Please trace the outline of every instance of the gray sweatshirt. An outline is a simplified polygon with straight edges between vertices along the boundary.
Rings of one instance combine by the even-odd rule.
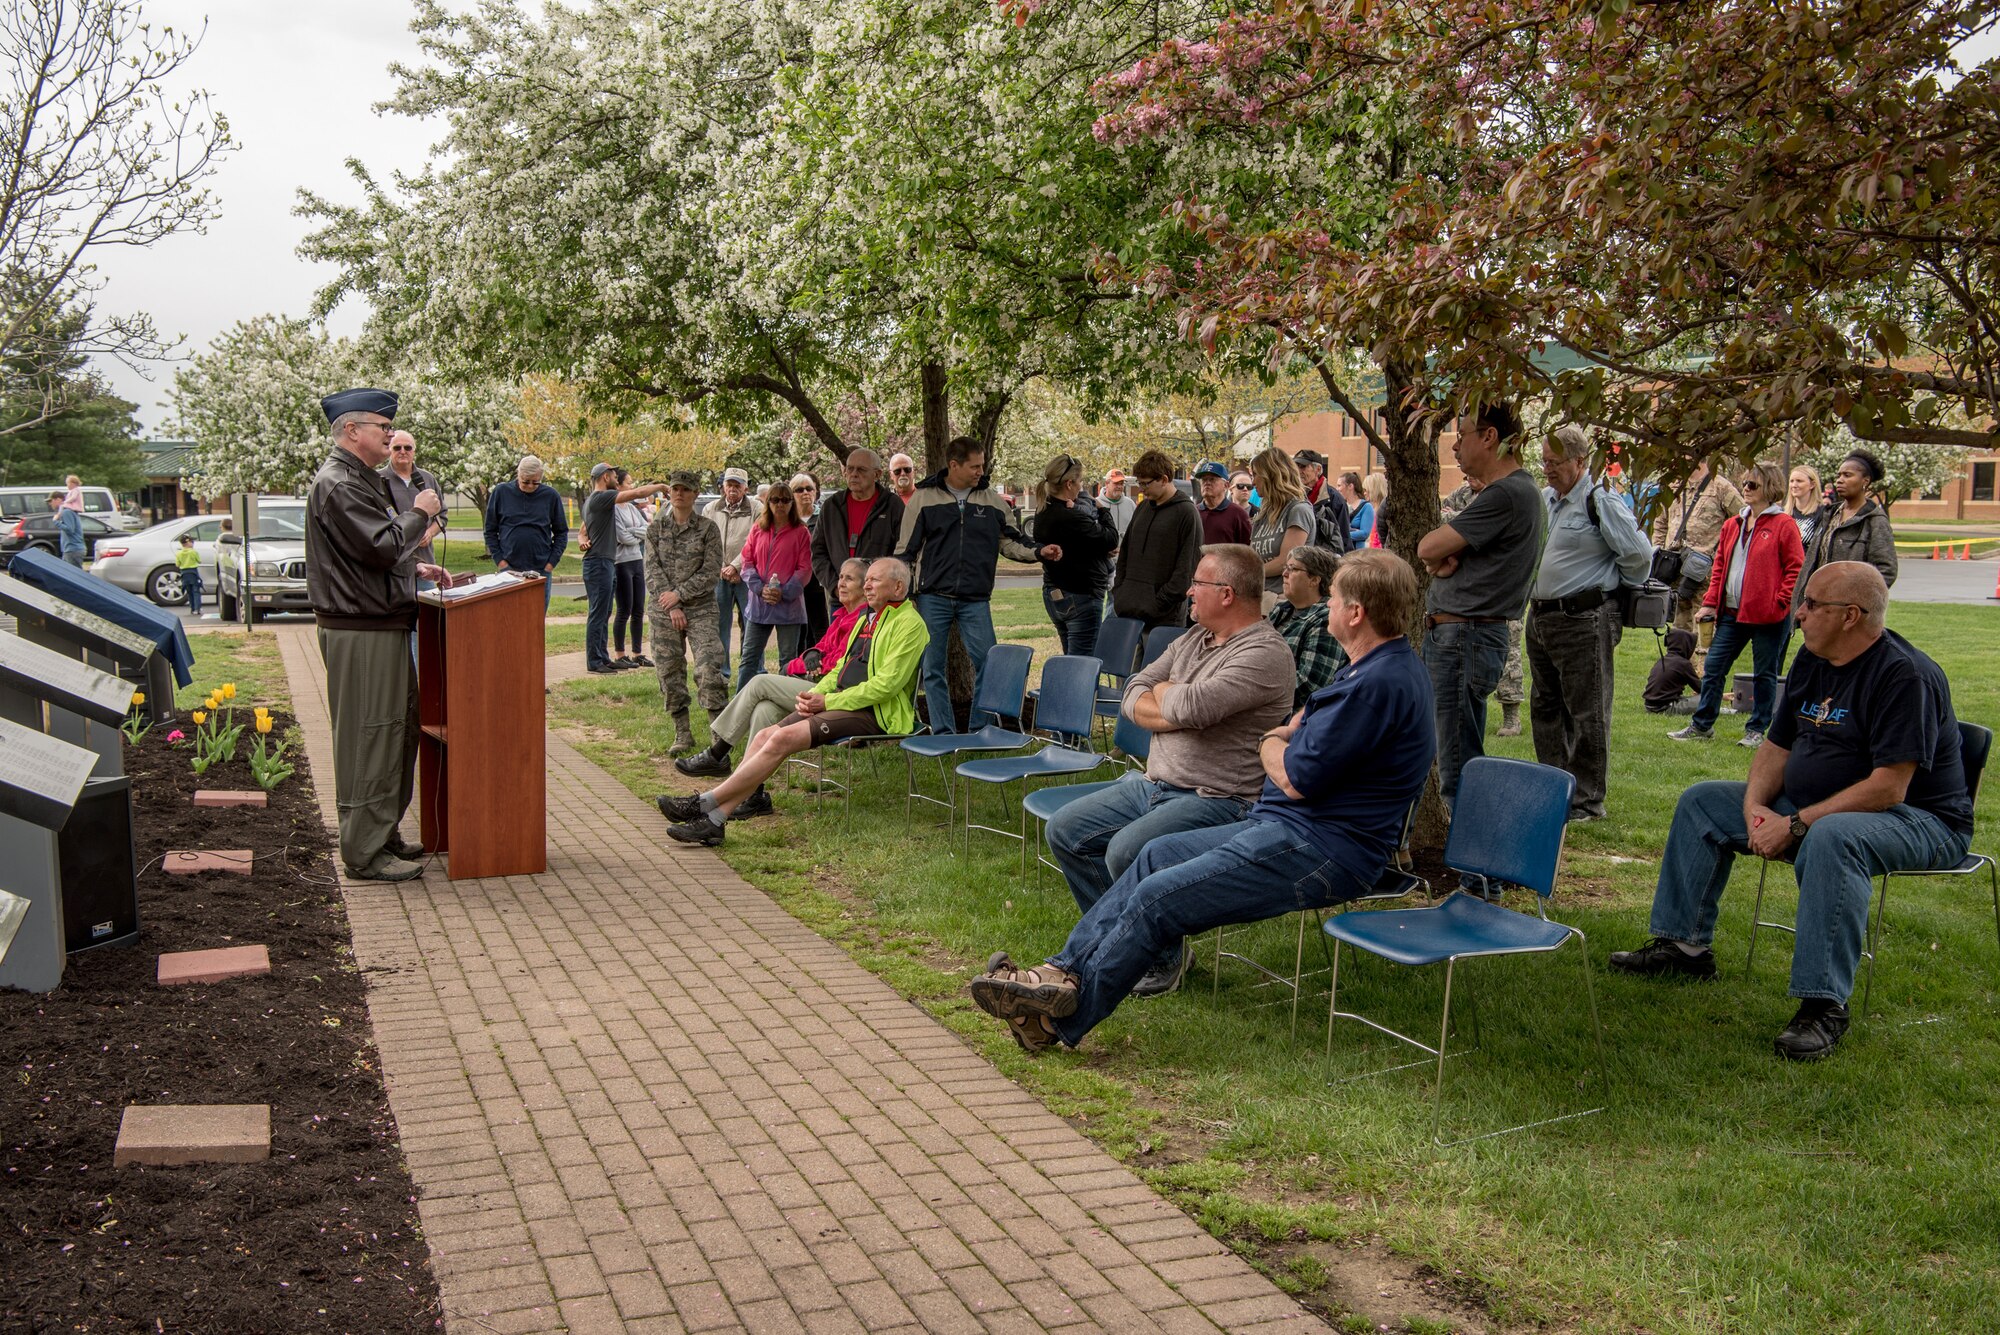
[[[1149,779],[1208,795],[1253,800],[1262,792],[1266,777],[1259,753],[1262,734],[1283,724],[1289,716],[1298,674],[1293,657],[1283,637],[1268,621],[1258,620],[1218,645],[1212,633],[1198,625],[1187,630],[1156,662],[1129,678],[1123,707],[1128,717],[1135,694],[1164,682],[1171,683],[1159,696],[1163,716],[1179,730],[1155,734],[1146,768]]]

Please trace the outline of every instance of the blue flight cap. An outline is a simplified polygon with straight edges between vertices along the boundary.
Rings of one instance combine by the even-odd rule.
[[[327,396],[320,401],[329,425],[345,414],[357,412],[371,412],[393,421],[398,405],[398,396],[390,392],[372,388],[352,388]]]

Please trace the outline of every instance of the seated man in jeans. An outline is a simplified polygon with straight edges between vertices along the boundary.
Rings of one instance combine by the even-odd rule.
[[[1846,1004],[1865,941],[1873,878],[1881,873],[1957,864],[1968,848],[1973,814],[1947,678],[1932,660],[1884,626],[1888,586],[1872,565],[1841,561],[1818,569],[1796,606],[1804,643],[1785,682],[1782,704],[1753,760],[1748,783],[1707,781],[1687,789],[1677,806],[1660,868],[1647,946],[1610,955],[1611,966],[1633,974],[1713,977],[1717,967],[1710,947],[1720,898],[1738,853],[1793,859],[1800,896],[1789,993],[1802,1004],[1774,1043],[1780,1057],[1806,1061],[1830,1054],[1850,1022]]]
[[[1329,623],[1351,661],[1288,722],[1262,735],[1259,757],[1266,777],[1261,796],[1242,822],[1156,838],[1084,915],[1061,950],[1044,965],[1023,969],[999,952],[970,987],[975,1004],[1008,1024],[1018,1043],[1031,1052],[1059,1042],[1073,1047],[1117,1006],[1166,949],[1185,937],[1221,925],[1251,922],[1355,899],[1375,885],[1396,848],[1405,814],[1427,779],[1436,751],[1428,675],[1404,635],[1415,600],[1415,575],[1399,557],[1379,548],[1345,557],[1336,576]]]
[[[754,735],[748,751],[733,773],[710,792],[688,797],[660,796],[656,805],[674,823],[667,833],[678,842],[714,846],[723,843],[725,822],[791,755],[849,737],[912,732],[915,722],[913,695],[929,633],[921,617],[906,600],[911,578],[909,567],[897,558],[881,558],[870,564],[864,585],[869,613],[855,627],[843,653],[818,682],[795,696],[792,712]]]
[[[840,606],[821,641],[783,666],[783,672],[757,674],[711,720],[711,746],[673,761],[676,771],[691,777],[727,777],[731,772],[730,752],[790,712],[799,694],[811,690],[827,664],[839,660],[858,624],[870,611],[863,591],[869,561],[858,557],[843,562],[835,583]],[[771,813],[775,807],[761,784],[732,814],[739,819]]]
[[[1296,673],[1286,641],[1260,614],[1264,578],[1260,561],[1248,545],[1228,544],[1205,547],[1190,587],[1195,627],[1178,638],[1157,661],[1128,678],[1121,713],[1155,734],[1145,771],[1061,808],[1048,822],[1047,839],[1080,909],[1087,913],[1148,843],[1165,835],[1239,822],[1263,786],[1266,772],[1258,757],[1259,739],[1289,716]],[[1146,997],[1175,989],[1185,970],[1186,952],[1178,940],[1132,992]]]

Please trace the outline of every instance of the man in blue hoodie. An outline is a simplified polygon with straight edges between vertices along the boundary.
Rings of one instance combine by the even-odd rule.
[[[914,603],[930,634],[922,664],[922,680],[931,731],[946,734],[957,730],[946,671],[949,630],[955,623],[980,680],[995,639],[990,606],[1000,553],[1020,562],[1060,561],[1063,550],[1053,543],[1037,549],[1025,541],[1012,507],[985,475],[985,447],[967,436],[948,442],[945,468],[920,481],[905,507],[897,547],[899,557],[918,571]],[[967,727],[982,726],[975,715]]]

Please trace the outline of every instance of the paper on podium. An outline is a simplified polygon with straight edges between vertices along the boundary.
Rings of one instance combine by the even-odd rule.
[[[455,600],[494,589],[505,587],[537,578],[535,575],[512,571],[498,571],[478,577],[471,582],[438,591],[440,597],[447,600]]]

